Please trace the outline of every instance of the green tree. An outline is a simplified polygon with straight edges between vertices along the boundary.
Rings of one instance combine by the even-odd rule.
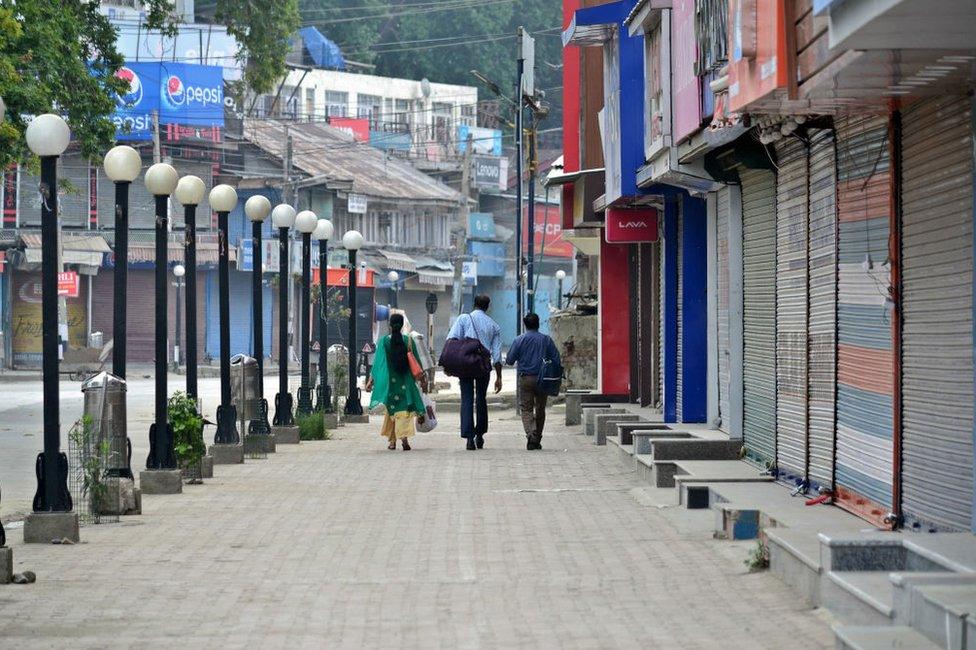
[[[0,128],[0,168],[30,157],[22,135],[27,125],[25,117],[55,110],[65,116],[84,155],[96,159],[114,141],[115,127],[109,116],[114,111],[116,94],[124,89],[124,83],[114,75],[124,63],[115,48],[116,32],[108,20],[98,12],[98,4],[84,0],[60,0],[55,10],[49,0],[0,0],[0,93],[7,105],[6,121]]]
[[[246,87],[257,93],[267,93],[285,72],[285,60],[290,48],[291,39],[300,24],[297,0],[202,0],[195,5],[198,15],[212,17],[215,22],[225,25],[229,34],[237,40],[239,48],[237,55],[238,62],[245,66],[243,80]],[[179,19],[174,14],[174,0],[149,0],[144,4],[147,11],[147,28],[158,29],[170,34],[176,34]]]

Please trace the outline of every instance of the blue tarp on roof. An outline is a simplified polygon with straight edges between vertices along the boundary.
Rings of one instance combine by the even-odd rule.
[[[303,39],[305,47],[316,66],[329,69],[345,70],[346,66],[344,58],[340,49],[336,43],[323,36],[317,28],[309,26],[299,30],[299,34]]]

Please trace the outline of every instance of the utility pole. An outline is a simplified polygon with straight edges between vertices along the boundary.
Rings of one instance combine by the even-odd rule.
[[[160,133],[159,114],[158,110],[152,110],[153,146],[153,163],[161,163],[161,142]]]
[[[452,314],[460,315],[463,304],[462,298],[463,286],[463,263],[467,253],[466,247],[467,243],[466,235],[468,226],[469,210],[468,202],[470,193],[473,138],[469,132],[463,157],[461,181],[461,201],[458,213],[458,217],[454,230],[454,242],[456,251],[453,286],[452,305]]]
[[[516,213],[515,218],[516,302],[516,333],[522,333],[523,292],[522,281],[522,207],[523,201],[522,192],[523,130],[523,78],[525,61],[523,47],[523,28],[519,26],[517,42],[517,91],[515,123],[516,154]]]
[[[293,160],[293,140],[290,134],[290,127],[285,123],[284,130],[283,183],[283,202],[294,207],[297,197],[293,195],[291,184],[291,176]],[[296,360],[294,351],[295,329],[294,309],[297,302],[295,295],[294,277],[290,268],[284,268],[285,275],[288,279],[287,287],[279,287],[279,291],[283,290],[288,292],[290,309],[288,316],[288,349],[279,351],[279,354],[290,360]],[[285,264],[284,260],[279,260],[279,264]],[[290,240],[287,246],[291,246]]]
[[[530,131],[529,131],[528,212],[527,257],[527,311],[534,312],[535,306],[534,256],[535,250],[535,179],[538,162],[536,152],[536,133],[537,127],[536,112],[532,110]]]

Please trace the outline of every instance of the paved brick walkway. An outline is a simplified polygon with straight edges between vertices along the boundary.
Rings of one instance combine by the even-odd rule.
[[[343,428],[338,440],[282,448],[278,454],[235,467],[217,467],[217,477],[202,486],[186,486],[184,495],[145,497],[144,515],[116,524],[83,528],[81,546],[21,546],[21,530],[11,530],[17,570],[34,569],[39,577],[35,586],[0,586],[0,647],[281,647],[476,647],[829,648],[833,637],[819,613],[805,609],[786,587],[768,574],[748,574],[742,563],[750,545],[711,540],[711,514],[665,506],[671,493],[644,487],[606,449],[594,447],[581,435],[556,430],[545,438],[545,452],[527,453],[512,412],[496,417],[486,450],[468,453],[446,429],[452,416],[442,415],[444,431],[417,437],[413,452],[389,452],[371,427]]]

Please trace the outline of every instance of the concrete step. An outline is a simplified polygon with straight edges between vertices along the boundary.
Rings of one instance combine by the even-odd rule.
[[[619,415],[630,414],[627,410],[615,407],[587,408],[583,408],[583,434],[590,436],[594,436],[596,432],[595,423],[596,416],[601,415],[608,415],[615,414]]]
[[[667,431],[672,430],[670,426],[665,424],[642,420],[634,422],[618,422],[616,425],[616,433],[622,442],[629,445],[633,444],[633,439],[632,432],[636,430],[645,431]]]
[[[912,613],[920,607],[916,602],[922,597],[919,591],[919,587],[934,586],[944,587],[953,586],[971,586],[976,585],[976,574],[969,572],[960,573],[945,571],[928,572],[920,571],[900,571],[889,574],[893,589],[893,598],[895,613],[895,622],[901,624],[910,624],[912,620]]]
[[[618,452],[619,458],[624,465],[629,469],[633,469],[635,465],[634,454],[634,448],[632,444],[622,444],[619,437],[613,436],[607,437],[608,448],[616,449]]]
[[[692,433],[685,431],[654,429],[641,429],[632,430],[630,434],[637,453],[650,455],[652,452],[651,441],[657,439],[689,439],[694,437]]]
[[[591,429],[595,438],[594,442],[598,445],[605,445],[607,436],[616,433],[616,424],[624,422],[648,422],[642,416],[632,413],[627,412],[623,413],[614,413],[606,410],[606,412],[594,414],[592,419],[593,423]]]
[[[890,650],[894,649],[921,650],[937,649],[941,648],[916,631],[906,626],[873,626],[851,625],[834,625],[834,630],[837,650]]]
[[[841,623],[877,626],[891,626],[894,621],[893,590],[888,571],[829,571],[821,578],[821,602]]]
[[[976,648],[976,636],[971,641],[967,629],[967,624],[976,628],[976,623],[971,623],[976,616],[976,583],[968,585],[926,585],[917,587],[910,618],[911,626],[938,645],[945,648],[964,650],[967,646]]]
[[[820,582],[821,578],[820,547],[816,535],[807,530],[796,530],[776,527],[763,529],[768,547],[771,573],[802,596],[807,605],[814,607],[820,606]]]

